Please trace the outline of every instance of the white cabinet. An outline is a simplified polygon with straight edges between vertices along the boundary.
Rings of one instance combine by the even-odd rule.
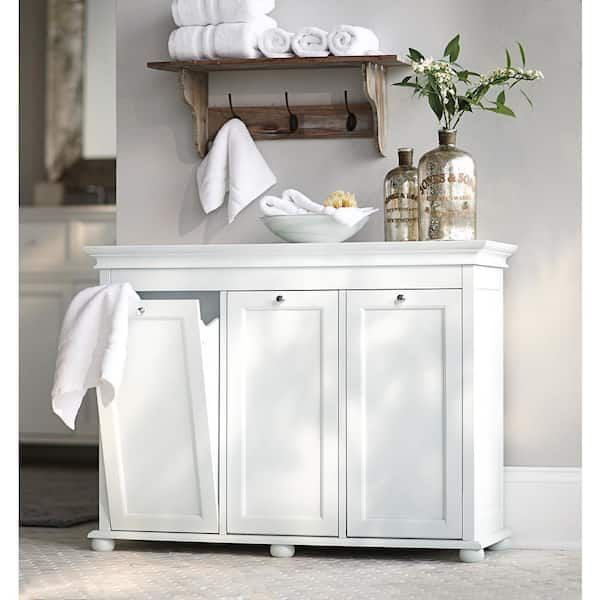
[[[20,342],[19,346],[20,362],[20,429],[21,435],[65,435],[65,427],[60,420],[53,415],[50,400],[50,394],[53,383],[56,354],[62,320],[69,299],[68,292],[63,285],[38,283],[40,284],[22,284],[20,291]]]
[[[307,536],[338,536],[338,292],[257,292],[228,294],[228,398],[227,461],[228,479],[227,532],[237,534],[279,534]]]
[[[70,301],[80,289],[98,284],[97,274],[91,269],[92,261],[83,251],[83,245],[90,242],[111,244],[115,241],[114,207],[23,207],[20,211],[20,353],[19,429],[21,442],[39,444],[98,444],[98,423],[94,392],[88,394],[79,413],[76,431],[71,431],[53,413],[50,405],[58,342],[63,318]]]
[[[461,292],[457,290],[355,291],[348,293],[347,323],[348,355],[347,383],[348,455],[348,537],[460,539],[462,535],[461,352]]]
[[[481,561],[485,549],[509,537],[503,517],[503,340],[503,272],[515,246],[478,242],[365,243],[337,244],[91,248],[104,281],[131,283],[139,291],[184,298],[207,292],[220,293],[220,349],[212,373],[219,378],[218,420],[209,416],[200,372],[206,364],[198,348],[198,304],[186,299],[147,303],[146,315],[133,320],[125,384],[111,406],[100,405],[104,475],[101,479],[100,530],[89,533],[96,549],[110,549],[116,539],[157,540],[218,543],[270,544],[273,556],[292,556],[295,545],[459,549],[463,561]]]
[[[124,378],[117,397],[110,404],[98,399],[104,461],[111,525],[115,530],[130,531],[218,533],[216,477],[213,439],[218,435],[217,412],[209,410],[205,394],[200,331],[201,326],[199,304],[193,300],[157,300],[143,302],[145,313],[131,320]]]

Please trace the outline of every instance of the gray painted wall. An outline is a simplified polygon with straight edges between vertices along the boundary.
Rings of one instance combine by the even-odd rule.
[[[86,27],[84,75],[83,118],[83,158],[88,159],[114,159],[116,155],[116,0],[86,0]]]
[[[486,70],[502,63],[506,44],[523,40],[531,65],[544,71],[547,79],[530,89],[536,105],[534,112],[518,97],[510,100],[519,115],[517,121],[486,113],[465,119],[460,132],[460,145],[472,152],[478,162],[480,190],[479,237],[520,244],[506,280],[506,464],[516,466],[580,466],[580,129],[580,48],[581,24],[579,0],[469,0],[371,1],[278,0],[274,16],[288,29],[316,23],[325,28],[344,22],[368,25],[377,31],[386,49],[403,52],[411,45],[428,54],[439,54],[447,40],[460,31],[463,41],[463,60],[470,68]],[[118,239],[120,244],[217,243],[277,241],[257,220],[257,206],[250,206],[232,226],[227,226],[224,212],[206,217],[199,206],[193,180],[199,160],[193,149],[191,115],[181,99],[176,75],[146,70],[146,60],[166,58],[166,43],[171,27],[168,0],[118,0]],[[362,205],[382,205],[382,183],[385,173],[396,164],[393,151],[387,159],[378,158],[370,140],[350,141],[261,142],[260,147],[280,181],[275,191],[297,186],[319,201],[335,188],[355,191]],[[361,92],[359,77],[351,72],[310,72],[298,73],[217,74],[211,78],[211,103],[226,104],[226,92],[231,91],[237,104],[281,103],[284,89],[290,90],[292,104],[340,101],[346,88],[356,100]],[[436,124],[427,107],[413,99],[405,89],[391,88],[391,145],[414,145],[418,156],[436,144]],[[360,241],[382,240],[383,226],[380,215],[360,234]]]

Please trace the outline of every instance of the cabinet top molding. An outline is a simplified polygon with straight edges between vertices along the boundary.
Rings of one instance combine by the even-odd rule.
[[[136,269],[237,269],[270,268],[336,268],[427,266],[453,266],[472,265],[502,268],[508,268],[508,260],[517,250],[517,246],[493,241],[438,241],[434,242],[409,242],[395,243],[373,242],[334,244],[277,244],[193,245],[102,246],[86,247],[85,251],[96,260],[96,269],[103,270]]]

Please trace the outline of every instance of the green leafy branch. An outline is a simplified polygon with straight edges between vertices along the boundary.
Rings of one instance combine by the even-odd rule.
[[[543,74],[536,70],[526,70],[526,55],[522,43],[517,43],[522,67],[513,66],[513,59],[509,50],[505,50],[506,66],[495,70],[485,75],[466,69],[457,62],[461,52],[460,35],[456,35],[447,45],[441,60],[426,58],[420,51],[409,47],[408,58],[414,72],[395,85],[413,89],[413,94],[426,99],[441,125],[446,129],[455,129],[465,113],[480,110],[494,112],[501,115],[515,117],[515,113],[506,103],[506,92],[526,81],[532,81],[543,78]],[[493,100],[488,96],[494,88],[501,88]],[[519,88],[520,92],[533,108],[533,102],[525,92]]]

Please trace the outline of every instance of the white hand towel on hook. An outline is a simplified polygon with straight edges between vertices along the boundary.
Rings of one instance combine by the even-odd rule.
[[[227,23],[216,25],[182,27],[173,31],[170,36],[168,46],[170,56],[174,60],[214,60],[220,58],[259,58],[261,54],[258,45],[260,37],[265,30],[278,26],[276,21],[270,17],[264,16],[247,23]]]
[[[197,173],[197,181],[200,200],[206,213],[211,213],[223,205],[228,194],[228,218],[230,224],[242,210],[276,183],[277,179],[267,164],[243,122],[238,119],[231,119],[219,131],[209,153],[202,162]]]
[[[266,57],[273,58],[288,58],[294,56],[292,49],[292,40],[295,35],[280,28],[273,28],[264,32],[259,39],[259,48]]]
[[[180,27],[187,26],[199,26],[233,22],[238,23],[248,22],[273,11],[275,6],[274,0],[172,0],[172,14],[175,24]]]
[[[68,427],[74,430],[76,418],[84,396],[89,388],[100,388],[103,402],[112,402],[118,391],[124,371],[127,350],[129,318],[140,305],[141,300],[130,284],[113,284],[84,289],[75,296],[67,310],[61,330],[52,396],[52,409]]]
[[[292,39],[292,48],[295,54],[299,57],[324,57],[329,56],[328,37],[328,32],[316,27],[307,27],[300,30]]]
[[[372,30],[362,27],[345,25],[341,25],[330,33],[328,40],[330,51],[337,56],[353,56],[380,54],[379,45],[379,39]]]

